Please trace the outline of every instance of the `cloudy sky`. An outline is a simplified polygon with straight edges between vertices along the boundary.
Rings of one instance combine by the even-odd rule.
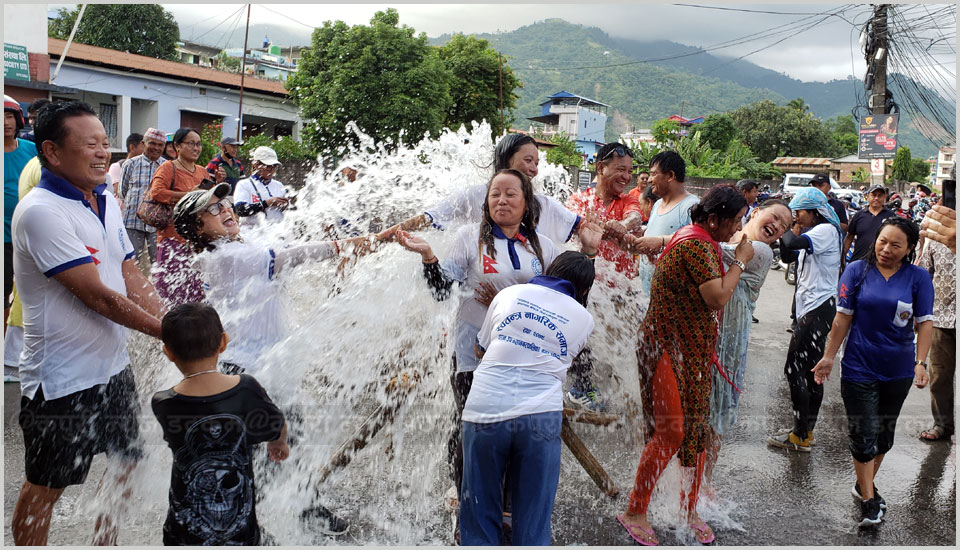
[[[398,8],[401,23],[433,36],[453,32],[474,33],[510,31],[543,19],[558,17],[573,23],[599,27],[611,35],[646,40],[668,40],[706,48],[735,39],[752,38],[745,43],[713,51],[715,55],[741,56],[766,46],[771,46],[745,58],[749,61],[805,81],[825,81],[853,74],[862,78],[865,65],[858,43],[861,25],[869,18],[872,7],[868,4],[748,4],[729,2],[709,4],[620,3],[598,4],[553,3],[548,5],[520,4],[253,4],[252,20],[303,29],[339,19],[351,24],[365,24],[376,11],[392,6]],[[205,25],[223,20],[243,6],[239,4],[164,4],[175,16],[182,28],[194,24]],[[951,81],[955,81],[955,19],[934,16],[922,31],[935,38],[940,31],[949,35],[949,49],[943,41],[933,49],[938,62],[946,65]],[[903,7],[905,18],[914,22],[944,5]],[[765,31],[772,33],[766,38],[759,38]]]

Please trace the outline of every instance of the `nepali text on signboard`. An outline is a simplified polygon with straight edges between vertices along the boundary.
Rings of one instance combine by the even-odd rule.
[[[4,79],[8,79],[28,81],[30,80],[28,55],[26,47],[18,45],[11,44],[4,42]]]
[[[889,114],[869,115],[864,117],[860,124],[859,131],[858,157],[862,159],[885,158],[893,158],[898,148],[898,142],[897,138],[898,132],[899,114]]]

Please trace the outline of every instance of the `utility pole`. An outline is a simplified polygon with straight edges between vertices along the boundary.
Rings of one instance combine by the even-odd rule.
[[[868,67],[874,66],[874,78],[869,103],[872,114],[877,115],[887,114],[887,100],[886,96],[887,88],[888,31],[887,18],[888,4],[881,4],[874,7],[874,14],[871,24],[871,32],[876,46],[866,61]],[[886,166],[885,160],[882,164],[885,174],[877,175],[871,174],[871,183],[884,185]]]
[[[683,114],[685,103],[685,101],[682,101],[680,110],[679,115],[682,119],[683,116]]]
[[[55,69],[53,75],[48,79],[51,84],[56,80],[62,64],[66,57],[82,18],[87,4],[81,4],[77,18],[74,24],[63,51],[58,61]]]
[[[236,138],[238,141],[242,140],[241,136],[243,119],[242,112],[244,86],[245,74],[245,60],[248,42],[250,15],[251,4],[248,4],[248,10],[246,24],[245,37],[243,49],[241,57],[241,79],[240,92]]]
[[[502,133],[506,131],[504,117],[503,95],[502,80],[502,56],[498,51],[499,75],[499,91],[500,109],[501,129]]]

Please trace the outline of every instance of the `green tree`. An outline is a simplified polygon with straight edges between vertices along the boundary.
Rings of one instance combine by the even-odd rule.
[[[176,44],[180,39],[179,28],[171,13],[158,4],[88,4],[73,40],[80,43],[157,58],[171,60],[177,60]],[[56,18],[48,22],[48,36],[67,40],[79,13],[79,8],[71,10],[60,8]]]
[[[651,130],[653,136],[656,142],[661,148],[669,144],[675,143],[679,140],[680,134],[680,124],[676,121],[668,119],[662,119],[655,122]]]
[[[313,32],[311,48],[304,51],[296,72],[286,82],[290,97],[300,108],[305,124],[303,138],[310,148],[326,153],[337,153],[348,143],[359,144],[358,138],[346,128],[352,120],[363,131],[379,141],[395,142],[404,134],[408,140],[419,140],[426,132],[439,133],[452,105],[450,88],[453,77],[423,33],[416,35],[413,28],[399,25],[398,12],[391,7],[374,15],[369,25],[348,26],[344,21],[328,22]]]
[[[732,140],[737,137],[737,129],[732,118],[726,114],[711,114],[706,117],[703,123],[699,125],[699,131],[703,140],[712,148],[723,151],[726,150]]]
[[[892,179],[904,181],[910,181],[912,170],[911,153],[909,147],[905,146],[901,146],[897,151],[893,161],[891,177]]]
[[[498,55],[487,40],[455,34],[445,46],[439,48],[439,55],[445,66],[454,76],[451,86],[452,103],[444,124],[452,129],[464,124],[469,127],[470,122],[486,120],[490,123],[493,136],[501,135],[513,120],[513,112],[516,107],[517,96],[515,90],[523,86],[510,67],[504,62],[502,73],[503,104],[504,108],[503,119],[505,124],[501,124],[500,107],[501,76]]]
[[[547,162],[560,165],[581,167],[583,163],[584,158],[582,153],[579,149],[577,143],[564,133],[561,132],[551,137],[548,141],[557,146],[546,150],[546,158]]]
[[[928,181],[930,174],[930,167],[924,159],[913,158],[911,161],[912,167],[910,181],[923,183]]]
[[[837,152],[837,146],[824,124],[808,112],[803,112],[795,106],[779,106],[769,100],[764,100],[737,109],[729,113],[733,119],[739,132],[740,139],[764,162],[768,162],[779,156],[834,157]]]
[[[856,153],[859,142],[857,123],[852,116],[846,115],[828,119],[823,125],[830,133],[836,147],[836,155],[841,156]]]
[[[219,70],[234,73],[240,73],[241,67],[241,59],[238,57],[232,57],[227,55],[224,51],[220,51],[212,60],[213,66]]]

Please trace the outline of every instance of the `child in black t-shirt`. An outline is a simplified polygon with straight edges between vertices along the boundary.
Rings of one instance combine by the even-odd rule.
[[[252,449],[255,444],[266,441],[269,458],[277,463],[288,458],[287,427],[282,414],[255,379],[247,375],[225,375],[217,371],[218,357],[225,349],[229,340],[216,311],[208,305],[189,303],[175,307],[164,316],[161,329],[164,353],[184,375],[184,379],[170,389],[158,392],[153,397],[152,410],[163,428],[164,436],[173,453],[168,515],[163,527],[164,545],[259,545],[262,537],[255,513],[255,493],[252,463]]]

